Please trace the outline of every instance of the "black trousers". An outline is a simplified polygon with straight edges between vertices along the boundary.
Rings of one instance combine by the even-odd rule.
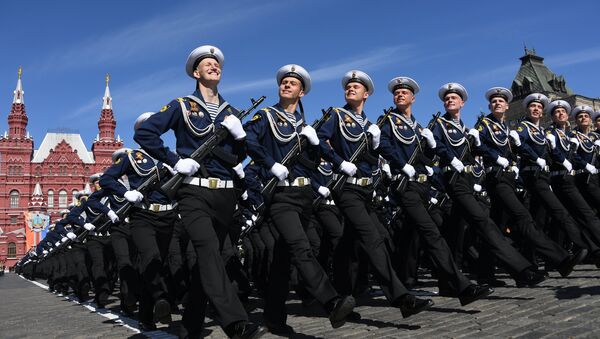
[[[594,175],[583,173],[576,176],[575,179],[576,185],[579,190],[584,198],[592,208],[596,211],[596,215],[600,215],[600,186],[599,181],[598,174]]]
[[[138,273],[132,261],[133,258],[137,258],[137,253],[130,231],[130,224],[124,222],[111,226],[111,230],[110,239],[116,263],[116,268],[120,281],[120,296],[121,300],[137,298],[136,296],[139,292],[141,287]]]
[[[169,252],[167,262],[170,274],[170,281],[169,286],[172,293],[171,297],[175,299],[176,304],[183,299],[184,295],[188,292],[189,286],[189,272],[187,263],[187,259],[185,255],[189,241],[189,237],[185,231],[184,226],[181,220],[177,217],[174,227],[168,251]]]
[[[535,211],[541,205],[544,209],[553,219],[553,224],[557,226],[566,233],[567,237],[579,248],[586,248],[592,253],[600,249],[591,239],[587,239],[575,222],[573,215],[569,214],[566,207],[561,201],[550,187],[549,178],[545,175],[541,175],[537,178],[532,174],[526,172],[522,175],[526,187],[531,196],[531,210]]]
[[[218,314],[223,328],[238,321],[247,321],[248,317],[227,275],[221,253],[221,249],[233,220],[238,194],[237,189],[220,189],[212,190],[207,188],[191,185],[182,185],[177,194],[177,199],[179,203],[179,210],[185,230],[196,253],[196,265],[191,268],[191,282],[189,294],[189,302],[185,307],[182,322],[190,333],[199,334],[202,330],[206,306],[208,301],[212,303]]]
[[[575,184],[575,178],[572,176],[568,176],[564,177],[560,175],[551,177],[551,184],[553,189],[557,194],[560,200],[576,221],[583,229],[583,231],[596,245],[600,244],[600,220],[590,206],[583,197]]]
[[[110,294],[111,290],[109,280],[109,262],[112,250],[110,246],[110,238],[107,236],[88,236],[87,238],[86,245],[91,263],[91,270],[90,268],[96,299],[102,293],[106,293]]]
[[[345,225],[344,233],[351,231],[369,259],[369,263],[372,270],[389,302],[393,302],[402,296],[408,293],[407,289],[403,285],[394,270],[390,254],[383,238],[369,211],[367,205],[371,202],[373,189],[369,186],[365,187],[350,184],[346,184],[339,197],[334,197],[337,205],[344,215]]]
[[[322,233],[320,250],[319,248],[318,260],[327,273],[332,272],[333,260],[334,253],[337,251],[338,245],[343,234],[343,226],[341,213],[336,205],[330,205],[322,204],[314,210],[314,219],[319,223]]]
[[[409,182],[405,191],[401,193],[396,192],[396,196],[407,216],[416,226],[421,239],[421,243],[432,260],[440,282],[441,286],[445,285],[449,287],[458,294],[467,288],[471,283],[460,271],[455,263],[450,249],[440,232],[437,226],[429,214],[426,207],[429,201],[429,184],[425,183]]]
[[[558,265],[569,257],[569,253],[563,248],[551,239],[543,232],[537,228],[536,224],[528,210],[518,198],[516,194],[514,174],[502,172],[499,178],[492,176],[487,177],[486,185],[492,202],[492,210],[506,212],[511,219],[511,230],[515,232],[526,244],[541,254],[553,264]]]
[[[274,254],[265,301],[264,319],[271,324],[285,324],[287,317],[285,302],[289,291],[290,263],[295,266],[307,292],[324,305],[338,296],[327,275],[318,262],[309,242],[305,230],[310,222],[313,194],[310,186],[303,187],[288,187],[278,188],[273,196],[269,212],[273,226],[277,231]]]
[[[509,242],[503,235],[498,227],[490,218],[487,212],[482,209],[479,203],[473,195],[473,187],[471,181],[466,176],[471,174],[460,173],[456,181],[453,185],[449,185],[447,190],[453,202],[453,207],[455,211],[460,212],[489,248],[495,257],[499,259],[513,275],[519,273],[532,266]],[[448,172],[446,176],[448,180],[452,172]]]

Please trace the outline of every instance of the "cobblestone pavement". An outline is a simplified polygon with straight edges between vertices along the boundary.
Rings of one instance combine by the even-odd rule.
[[[496,293],[482,300],[462,308],[456,299],[440,297],[430,294],[436,305],[429,311],[404,319],[398,310],[390,307],[382,296],[359,297],[357,310],[362,316],[362,320],[347,323],[344,327],[334,330],[319,305],[306,309],[293,297],[288,303],[288,322],[298,333],[294,338],[537,338],[600,338],[600,323],[596,319],[600,313],[600,270],[590,265],[581,265],[567,278],[559,278],[558,274],[553,272],[550,278],[535,288],[515,288],[513,281],[504,276],[509,284],[508,288],[496,288]],[[69,299],[48,292],[42,287],[13,274],[5,274],[0,280],[0,338],[92,338],[146,338],[172,338],[176,336],[181,317],[175,314],[172,326],[160,325],[158,331],[139,333],[136,321],[118,315],[118,300],[113,296],[107,310],[95,310],[93,303],[78,304],[73,297]],[[210,338],[224,338],[224,334],[214,321],[207,319],[207,329],[205,335]],[[262,312],[259,299],[254,301],[258,307],[251,314],[251,319],[260,321]],[[436,292],[437,287],[423,287],[422,292]],[[425,286],[433,286],[433,281],[425,280]],[[262,338],[277,338],[273,335],[267,334]]]

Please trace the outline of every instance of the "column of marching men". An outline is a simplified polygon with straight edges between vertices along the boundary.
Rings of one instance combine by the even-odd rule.
[[[311,125],[305,118],[301,102],[311,89],[311,76],[302,66],[292,64],[281,67],[276,74],[279,98],[273,105],[259,109],[243,126],[241,120],[262,102],[253,100],[252,108],[239,112],[218,93],[224,56],[216,46],[199,46],[189,55],[185,70],[197,85],[193,94],[173,100],[156,113],[143,113],[136,121],[134,138],[141,148],[117,150],[107,171],[89,177],[95,191],[78,193],[78,203],[61,212],[62,218],[51,225],[47,237],[16,266],[28,279],[46,278],[51,292],[74,295],[82,302],[93,298],[98,307],[105,307],[118,284],[121,312],[137,316],[141,330],[156,330],[156,323],[170,323],[172,312],[182,312],[181,337],[201,337],[207,311],[231,338],[257,338],[267,330],[283,336],[295,333],[287,323],[286,301],[291,287],[304,306],[320,303],[334,329],[362,317],[355,309],[357,296],[368,294],[372,284],[379,286],[389,304],[407,317],[429,309],[434,301],[417,297],[408,290],[419,285],[419,267],[428,268],[438,283],[439,295],[457,298],[462,307],[485,297],[507,284],[494,276],[499,267],[509,274],[518,288],[539,285],[553,269],[566,278],[580,262],[600,265],[600,190],[597,165],[600,136],[593,130],[598,115],[588,106],[571,107],[563,100],[550,101],[544,94],[534,93],[523,99],[523,116],[513,131],[503,121],[513,94],[506,88],[494,87],[486,92],[490,112],[469,129],[460,118],[468,93],[459,83],[447,83],[438,90],[443,110],[425,124],[416,120],[413,106],[420,89],[417,81],[405,76],[394,77],[387,86],[394,106],[380,115],[365,112],[366,102],[375,89],[370,76],[353,69],[342,76],[343,106],[338,99]],[[251,293],[265,300],[262,326],[247,319]],[[160,137],[171,129],[176,136],[176,150],[169,149]],[[544,113],[552,118],[552,125],[545,129],[539,124]],[[569,117],[575,118],[577,127],[569,128]],[[476,282],[471,281],[463,272],[469,272]]]

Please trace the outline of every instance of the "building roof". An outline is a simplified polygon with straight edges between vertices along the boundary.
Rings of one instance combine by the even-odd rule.
[[[536,92],[545,94],[554,93],[562,97],[574,94],[571,89],[566,86],[566,82],[563,76],[558,76],[547,67],[543,62],[544,58],[537,55],[534,49],[525,48],[525,55],[520,58],[521,64],[517,74],[514,79],[511,88],[515,100],[519,99]]]
[[[67,133],[47,133],[42,142],[39,149],[34,151],[32,163],[41,163],[47,158],[51,150],[53,149],[63,140],[70,145],[77,154],[84,164],[95,164],[93,153],[88,151],[80,135],[81,134]]]

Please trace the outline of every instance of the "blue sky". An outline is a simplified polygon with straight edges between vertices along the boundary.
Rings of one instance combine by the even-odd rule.
[[[308,119],[312,121],[322,108],[344,104],[340,81],[346,70],[361,69],[375,80],[375,92],[366,105],[366,113],[373,121],[392,101],[386,85],[392,77],[403,75],[416,79],[422,87],[414,107],[417,118],[426,124],[432,114],[443,108],[437,96],[438,87],[447,82],[461,82],[470,94],[462,118],[471,125],[480,109],[488,109],[483,94],[491,86],[510,86],[520,64],[524,43],[545,58],[545,62],[555,73],[564,75],[570,88],[580,95],[600,97],[600,43],[596,19],[600,4],[595,1],[511,1],[494,2],[472,1],[263,1],[118,1],[99,1],[4,1],[0,3],[0,40],[3,47],[0,56],[0,133],[6,130],[19,65],[23,65],[23,84],[30,131],[38,148],[47,129],[66,128],[78,130],[89,149],[96,134],[107,72],[111,75],[110,85],[117,124],[116,131],[128,146],[133,146],[133,121],[141,112],[158,110],[172,99],[193,92],[195,83],[185,75],[184,66],[188,53],[197,46],[210,43],[219,47],[226,54],[220,92],[235,107],[246,108],[250,97],[267,96],[266,104],[277,102],[275,72],[280,66],[290,63],[302,64],[313,76],[313,89],[303,100]]]

